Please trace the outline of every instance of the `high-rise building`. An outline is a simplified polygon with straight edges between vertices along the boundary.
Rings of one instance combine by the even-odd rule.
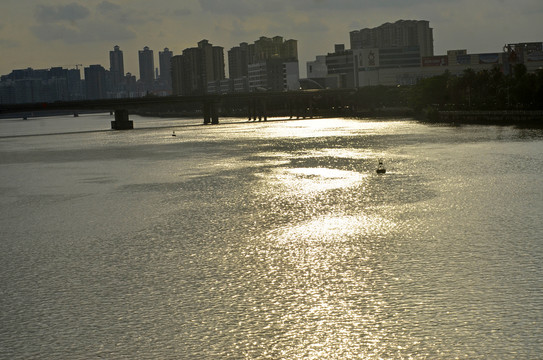
[[[154,81],[154,58],[153,51],[149,49],[146,45],[143,50],[139,50],[139,61],[140,79],[145,85],[146,89],[151,89]]]
[[[282,36],[274,36],[273,38],[261,37],[254,42],[255,49],[253,55],[252,64],[263,60],[275,59],[292,60],[297,59],[297,41],[292,39],[284,41]]]
[[[213,46],[207,40],[203,40],[198,43],[198,47],[184,49],[182,55],[172,57],[172,78],[173,82],[172,86],[174,95],[190,95],[203,94],[207,92],[207,84],[210,82],[222,81],[225,77],[223,47]]]
[[[85,84],[87,96],[87,99],[91,100],[96,99],[102,99],[106,98],[106,70],[100,65],[91,65],[88,67],[84,68],[85,80]]]
[[[84,94],[82,93],[81,74],[79,68],[73,69],[65,69],[61,67],[53,67],[49,69],[35,70],[30,68],[19,70],[14,70],[8,75],[4,75],[0,77],[0,103],[21,103],[44,102],[79,100],[84,99]]]
[[[231,49],[228,52],[229,77],[233,79],[242,77],[247,76],[248,72],[249,54],[248,48],[249,46],[245,41],[238,46]]]
[[[221,80],[225,78],[224,61],[224,57],[223,48],[218,46],[213,46],[205,39],[198,42],[198,49],[200,49],[202,55],[201,60],[203,63],[203,67],[204,71],[203,76],[204,83]]]
[[[184,59],[183,55],[176,55],[172,57],[171,62],[172,84],[172,94],[179,95],[183,94],[183,65]]]
[[[374,28],[367,28],[350,32],[350,37],[351,49],[387,48],[419,46],[421,57],[434,56],[433,41],[433,29],[429,27],[429,22],[425,20],[400,20],[393,23],[386,23]]]
[[[274,38],[261,37],[254,42],[254,52],[250,61],[252,64],[274,58],[278,58],[286,60],[297,60],[298,56],[297,51],[297,40],[292,40],[283,41],[283,37],[279,36],[272,37]]]
[[[298,89],[299,85],[298,82],[299,76],[298,63],[297,40],[285,40],[280,36],[276,36],[272,38],[261,37],[252,44],[242,43],[237,47],[232,48],[228,53],[229,69],[230,78],[235,80],[235,83],[243,84],[242,78],[247,78],[248,90],[265,89],[278,91]],[[234,86],[235,89],[239,87]]]
[[[166,83],[171,84],[171,60],[173,56],[173,52],[171,51],[167,48],[165,48],[164,51],[159,52],[160,79],[161,80]]]
[[[114,45],[114,50],[109,52],[110,62],[110,71],[113,83],[113,86],[117,88],[121,85],[124,78],[124,66],[123,53],[118,45]]]
[[[219,81],[225,79],[225,66],[224,51],[223,47],[217,46],[213,46],[212,51],[213,74],[213,78],[212,81]]]

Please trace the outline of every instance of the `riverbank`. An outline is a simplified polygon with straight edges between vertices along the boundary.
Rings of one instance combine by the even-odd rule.
[[[445,123],[457,125],[467,124],[484,125],[498,125],[509,126],[530,127],[543,128],[543,111],[539,110],[534,111],[520,110],[486,111],[444,111],[430,110],[422,113],[419,117],[419,121],[430,123]]]
[[[439,112],[439,120],[443,122],[451,122],[461,124],[481,124],[504,125],[532,126],[536,125],[540,127],[543,126],[543,111],[512,111],[443,111]]]

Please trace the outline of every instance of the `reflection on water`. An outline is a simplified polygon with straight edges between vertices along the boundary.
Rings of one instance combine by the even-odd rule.
[[[361,181],[363,176],[357,172],[351,172],[342,170],[322,168],[292,168],[288,169],[278,169],[276,179],[284,188],[294,192],[309,192],[322,191],[349,187]],[[270,185],[273,184],[273,179],[270,179]]]
[[[4,138],[0,142],[0,225],[5,235],[0,245],[0,286],[2,297],[0,317],[0,358],[172,358],[267,358],[271,359],[426,358],[539,358],[543,337],[540,321],[543,313],[542,185],[543,151],[542,131],[492,127],[430,127],[407,121],[374,121],[332,119],[247,123],[235,118],[211,128],[175,120],[176,137],[171,136],[172,129],[153,125],[153,119],[145,119],[147,130]],[[376,175],[377,158],[385,158],[387,174]]]

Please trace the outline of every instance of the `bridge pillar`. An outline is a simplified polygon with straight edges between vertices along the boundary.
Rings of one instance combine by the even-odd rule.
[[[218,109],[216,102],[208,101],[203,103],[203,109],[204,125],[211,124],[219,124],[219,120]]]
[[[254,120],[255,122],[257,118],[256,111],[256,100],[252,99],[250,99],[247,106],[248,110],[248,120],[250,121]]]
[[[206,125],[210,124],[211,122],[211,113],[209,103],[205,102],[203,105],[203,116],[204,120],[203,124]]]
[[[119,109],[115,110],[115,120],[111,122],[111,128],[114,130],[122,130],[133,129],[133,121],[130,121],[129,118],[128,114],[128,110],[124,109]]]
[[[263,98],[261,102],[261,110],[262,116],[264,121],[267,121],[267,104],[265,99]]]
[[[215,125],[220,123],[219,122],[218,108],[217,104],[213,103],[211,103],[211,123]]]
[[[249,101],[248,106],[248,120],[251,121],[251,120],[256,121],[258,118],[258,121],[263,121],[261,120],[267,121],[268,116],[267,111],[267,105],[266,101],[263,97],[262,99],[253,99]]]

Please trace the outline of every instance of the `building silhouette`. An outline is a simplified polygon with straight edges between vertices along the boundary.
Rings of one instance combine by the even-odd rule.
[[[88,67],[84,67],[86,96],[88,100],[103,99],[107,97],[106,74],[106,70],[100,65],[91,65]]]
[[[151,90],[153,86],[154,78],[154,58],[153,51],[149,49],[146,45],[143,50],[138,50],[139,59],[139,63],[140,81],[143,83],[146,90]]]
[[[223,86],[220,87],[223,92],[228,88],[235,92],[262,90],[271,90],[278,91],[299,89],[299,82],[297,40],[285,40],[280,36],[276,36],[272,38],[262,36],[252,44],[244,42],[228,51],[229,75],[231,84],[227,87]]]
[[[35,70],[31,68],[14,70],[9,74],[0,77],[0,103],[4,104],[13,103],[29,103],[80,100],[85,97],[82,88],[81,73],[79,68],[73,69],[65,69],[61,67],[54,67],[50,69],[45,69]]]
[[[239,78],[247,76],[249,60],[249,47],[248,43],[244,42],[239,45],[239,46],[231,48],[228,52],[229,78]]]
[[[118,45],[114,45],[114,50],[109,52],[110,64],[110,75],[112,80],[112,84],[114,89],[119,90],[123,82],[125,73],[124,72],[124,64],[123,53]]]
[[[284,41],[282,36],[276,36],[272,38],[261,37],[254,42],[254,51],[250,60],[250,64],[253,64],[273,58],[279,58],[287,60],[298,59],[297,46],[297,40],[288,40]]]
[[[446,71],[455,76],[460,75],[466,70],[480,71],[496,69],[510,75],[512,67],[518,64],[524,65],[528,72],[535,72],[543,66],[543,47],[542,42],[509,44],[504,46],[503,50],[492,53],[470,53],[465,49],[448,50],[444,55],[433,55],[433,36],[428,21],[401,20],[392,24],[388,23],[372,29],[364,29],[350,32],[351,50],[337,44],[333,53],[317,57],[315,61],[307,62],[307,78],[303,82],[304,88],[354,88],[378,85],[394,86],[413,85],[425,78],[441,75]]]
[[[167,85],[171,88],[171,82],[172,78],[171,71],[171,59],[173,56],[173,52],[168,49],[169,48],[164,48],[164,51],[159,51],[159,61],[160,71],[159,78],[161,82]]]
[[[202,79],[204,83],[221,80],[225,78],[225,74],[224,53],[223,48],[218,46],[213,46],[206,40],[201,40],[198,44],[198,48],[202,55],[201,61],[203,62],[204,68],[204,72],[202,75]]]
[[[467,68],[476,71],[498,69],[507,75],[512,74],[512,69],[518,65],[524,65],[529,73],[539,71],[543,66],[543,42],[511,43],[492,53],[470,53],[465,49],[448,50],[444,55],[433,55],[433,30],[427,20],[400,20],[393,23],[386,23],[374,28],[367,28],[350,32],[350,50],[342,44],[336,44],[332,53],[317,56],[315,61],[307,62],[307,79],[299,80],[297,41],[277,36],[271,38],[263,36],[251,44],[243,42],[228,51],[229,78],[225,77],[224,48],[210,44],[208,40],[201,40],[196,47],[184,49],[182,54],[176,56],[167,48],[159,52],[159,70],[155,70],[153,52],[146,45],[139,53],[140,81],[130,73],[124,74],[123,53],[117,44],[109,54],[110,66],[108,71],[98,64],[83,68],[85,80],[81,80],[81,73],[77,64],[73,70],[57,67],[35,70],[30,68],[13,70],[10,74],[0,76],[0,103],[30,103],[92,99],[140,97],[152,92],[157,95],[199,95],[209,93],[294,90],[302,88],[353,88],[377,85],[399,86],[416,84],[421,79],[442,74],[447,71],[454,75],[461,75]]]
[[[223,48],[218,46],[214,46],[204,39],[199,42],[197,47],[189,48],[183,50],[182,55],[173,56],[171,60],[172,84],[172,91],[174,95],[196,95],[205,94],[208,90],[208,83],[219,82],[225,79],[225,69]]]
[[[282,36],[277,36],[270,38],[262,36],[252,44],[242,42],[239,46],[231,48],[228,52],[229,74],[229,78],[235,78],[243,76],[247,76],[249,65],[259,63],[273,58],[293,61],[298,59],[297,40],[292,39],[284,41]]]
[[[374,28],[367,28],[350,32],[350,41],[351,49],[388,48],[411,47],[419,46],[421,56],[434,56],[433,43],[433,30],[429,25],[429,21],[423,20],[400,20],[393,23],[386,23]]]

